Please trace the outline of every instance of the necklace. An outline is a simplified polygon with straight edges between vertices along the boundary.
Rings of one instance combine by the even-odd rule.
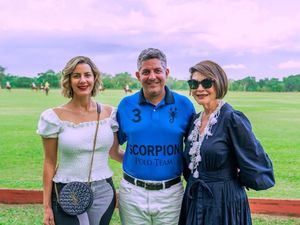
[[[198,178],[199,177],[199,173],[197,169],[197,168],[199,164],[202,159],[201,157],[200,150],[203,141],[206,136],[206,140],[209,136],[212,136],[212,128],[217,122],[217,120],[220,114],[220,111],[221,107],[226,103],[222,100],[218,101],[218,106],[215,110],[209,117],[207,124],[202,135],[200,135],[200,133],[201,121],[203,116],[203,112],[200,112],[200,114],[198,118],[194,121],[194,127],[189,136],[188,135],[188,139],[191,143],[191,147],[189,151],[190,159],[189,168],[194,178]]]

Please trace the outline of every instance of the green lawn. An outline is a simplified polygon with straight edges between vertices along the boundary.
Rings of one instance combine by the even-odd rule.
[[[270,190],[258,192],[252,191],[247,192],[250,197],[293,198],[300,199],[300,129],[300,93],[257,93],[231,92],[226,96],[225,100],[231,104],[237,109],[241,110],[249,117],[256,135],[273,161],[276,179],[276,186]],[[47,108],[56,106],[68,101],[60,95],[59,90],[51,90],[49,96],[45,96],[45,94],[40,92],[36,93],[29,90],[12,90],[11,93],[2,89],[0,93],[0,151],[1,155],[0,166],[0,187],[11,188],[19,188],[42,189],[41,176],[42,172],[43,152],[40,138],[36,133],[37,123],[40,113]],[[96,98],[97,101],[117,106],[118,102],[125,96],[124,92],[120,90],[107,90],[103,93],[99,94]],[[120,164],[115,162],[110,162],[112,168],[115,173],[114,179],[117,188],[122,174]],[[188,95],[188,91],[180,93]],[[199,112],[200,107],[196,106]]]
[[[41,205],[0,205],[0,225],[6,225],[10,224],[17,225],[41,225],[43,220],[43,210]],[[280,217],[276,216],[258,215],[253,215],[253,225],[300,225],[300,218]],[[110,225],[120,225],[120,221],[117,208],[116,209],[111,221]]]

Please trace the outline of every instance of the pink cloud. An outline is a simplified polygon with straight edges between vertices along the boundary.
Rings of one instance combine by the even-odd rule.
[[[41,1],[33,0],[10,0],[0,2],[0,51],[12,53],[0,57],[2,64],[21,74],[26,70],[28,74],[57,66],[57,61],[65,60],[76,54],[85,54],[96,58],[99,64],[106,66],[105,71],[118,72],[124,70],[135,70],[135,58],[140,50],[147,47],[157,47],[165,50],[170,57],[170,65],[179,76],[184,75],[191,64],[203,59],[209,59],[214,60],[230,69],[233,76],[248,74],[265,74],[262,70],[266,70],[267,75],[277,74],[278,66],[279,62],[288,62],[291,53],[297,59],[300,52],[300,15],[298,11],[300,7],[300,2],[293,0],[280,1],[268,0],[212,0],[208,1],[190,0],[118,0],[111,1],[99,0],[45,0]],[[41,63],[35,60],[26,63],[24,59],[53,59],[53,63],[46,62],[44,67],[40,68]],[[297,73],[299,69],[291,64],[281,64],[280,68],[293,68],[284,72]],[[56,55],[60,55],[63,59],[58,59]]]
[[[244,69],[247,67],[245,65],[241,64],[226,64],[228,65],[224,65],[223,68],[226,69]]]
[[[300,60],[289,60],[284,62],[283,62],[278,65],[278,68],[281,69],[296,69],[294,68],[300,69]]]

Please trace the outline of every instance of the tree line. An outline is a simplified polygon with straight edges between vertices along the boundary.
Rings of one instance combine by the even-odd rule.
[[[291,75],[287,77],[284,77],[281,82],[278,78],[271,78],[259,79],[257,82],[255,77],[251,77],[249,76],[243,79],[235,81],[230,81],[229,90],[236,91],[251,91],[272,92],[299,92],[300,90],[300,74],[296,75]]]
[[[273,92],[300,92],[300,74],[296,75],[291,75],[280,80],[277,78],[270,78],[260,79],[257,81],[255,77],[249,76],[243,79],[237,80],[229,80],[229,90],[234,91],[250,91]],[[7,81],[9,81],[12,88],[30,88],[33,81],[37,86],[44,85],[46,81],[49,83],[51,88],[60,88],[60,83],[61,73],[50,70],[40,73],[35,77],[31,77],[19,76],[5,73],[5,68],[0,65],[0,83],[2,88],[4,88]],[[115,76],[106,73],[102,73],[101,77],[103,85],[106,89],[123,89],[127,84],[132,89],[137,89],[141,88],[139,81],[135,78],[128,72],[123,72],[113,75]],[[167,85],[172,89],[179,90],[188,90],[189,88],[186,80],[179,80],[172,77],[168,77]]]

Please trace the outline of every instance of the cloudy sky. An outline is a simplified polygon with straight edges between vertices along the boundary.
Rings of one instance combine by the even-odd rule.
[[[293,74],[300,74],[300,2],[295,0],[187,0],[57,0],[0,0],[0,65],[6,68],[6,73],[28,76],[34,76],[51,68],[58,73],[70,58],[77,55],[86,55],[93,59],[101,71],[113,75],[120,72],[127,72],[134,74],[136,67],[136,59],[141,50],[150,47],[157,47],[166,53],[172,76],[181,79],[187,79],[189,67],[203,60],[208,59],[215,61],[223,67],[230,79],[240,79],[250,75],[259,79],[269,77],[281,78]]]

